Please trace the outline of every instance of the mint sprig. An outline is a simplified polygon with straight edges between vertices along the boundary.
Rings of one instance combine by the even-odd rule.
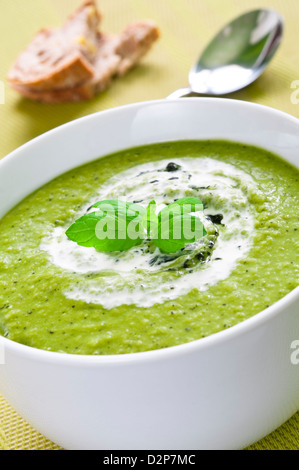
[[[86,247],[93,247],[100,251],[110,252],[117,251],[126,251],[135,246],[140,244],[143,240],[141,222],[145,211],[144,207],[136,204],[115,200],[99,201],[91,207],[98,209],[97,212],[88,213],[77,220],[66,232],[67,237],[81,246]]]
[[[143,239],[147,237],[164,253],[174,253],[182,249],[187,245],[195,242],[207,234],[200,218],[195,214],[203,210],[203,205],[199,199],[186,197],[173,202],[156,214],[157,206],[156,201],[151,201],[146,208],[138,204],[115,200],[107,200],[98,202],[92,206],[96,211],[85,215],[74,222],[66,232],[67,237],[72,241],[83,247],[93,247],[100,251],[110,252],[127,250],[142,243]]]

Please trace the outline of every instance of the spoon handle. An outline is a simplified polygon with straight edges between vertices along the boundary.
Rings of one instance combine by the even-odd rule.
[[[175,99],[183,97],[187,97],[192,94],[194,97],[194,93],[193,93],[190,88],[185,88],[177,90],[169,95],[166,99]],[[196,94],[196,96],[201,96],[198,94]]]

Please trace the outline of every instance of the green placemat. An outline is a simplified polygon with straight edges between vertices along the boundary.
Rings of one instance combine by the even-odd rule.
[[[259,7],[274,7],[285,17],[286,25],[284,41],[277,55],[263,76],[255,83],[246,89],[232,95],[232,98],[261,103],[285,111],[299,118],[299,104],[292,104],[291,96],[294,91],[290,85],[299,78],[298,63],[299,63],[298,32],[299,0],[114,0],[101,0],[99,4],[104,13],[103,29],[117,33],[131,21],[149,18],[155,20],[161,28],[162,38],[139,67],[120,80],[116,80],[110,89],[89,102],[58,105],[44,105],[20,98],[17,93],[9,89],[5,80],[8,69],[17,55],[32,38],[37,31],[43,27],[60,25],[62,21],[81,1],[73,0],[1,0],[0,31],[0,104],[4,87],[5,103],[0,105],[0,158],[32,138],[48,130],[66,122],[97,111],[134,102],[163,98],[175,90],[186,86],[189,68],[213,34],[228,21],[242,12]],[[54,450],[59,448],[39,434],[18,415],[0,395],[0,448],[12,450],[19,449],[27,450],[32,449]],[[250,450],[299,450],[299,413],[278,430],[251,447]]]

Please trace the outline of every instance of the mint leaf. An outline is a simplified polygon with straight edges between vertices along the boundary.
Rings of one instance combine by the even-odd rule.
[[[91,206],[98,209],[104,213],[113,212],[118,216],[120,212],[125,213],[129,216],[137,216],[141,215],[145,213],[145,208],[141,205],[120,200],[103,200],[105,201],[100,201]]]
[[[144,229],[142,225],[142,218],[145,212],[144,207],[131,203],[126,203],[122,201],[101,201],[93,206],[99,209],[97,212],[90,213],[85,215],[76,221],[66,232],[67,237],[81,246],[88,247],[93,247],[101,251],[125,251],[141,243],[144,237]]]
[[[116,251],[125,251],[140,244],[146,235],[151,238],[154,244],[164,253],[173,253],[198,240],[207,233],[199,218],[190,214],[204,209],[200,199],[186,197],[178,200],[164,208],[157,216],[156,211],[157,206],[155,201],[151,201],[146,209],[138,204],[115,200],[108,200],[96,202],[93,206],[97,211],[85,215],[77,220],[66,232],[67,237],[81,246],[88,247],[93,247],[101,251],[111,252]]]
[[[164,253],[174,253],[182,249],[187,245],[195,242],[207,234],[205,228],[199,218],[190,214],[174,215],[170,212],[169,213],[168,221],[166,217],[161,217],[159,221],[158,230],[158,236],[153,241],[158,248]]]
[[[198,217],[192,216],[189,213],[201,211],[203,210],[203,204],[198,198],[190,197],[186,197],[177,200],[166,207],[158,214],[158,233],[154,240],[155,245],[164,253],[173,253],[185,247],[186,245],[194,242],[206,235],[206,230]]]

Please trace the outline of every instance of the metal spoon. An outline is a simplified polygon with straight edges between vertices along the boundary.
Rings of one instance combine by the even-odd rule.
[[[261,9],[249,12],[239,17],[224,27],[205,49],[198,61],[192,68],[189,75],[190,88],[180,89],[171,94],[168,98],[177,98],[187,96],[192,93],[210,95],[224,95],[241,89],[253,82],[261,75],[277,50],[281,42],[283,34],[283,19],[277,12],[271,9]]]

